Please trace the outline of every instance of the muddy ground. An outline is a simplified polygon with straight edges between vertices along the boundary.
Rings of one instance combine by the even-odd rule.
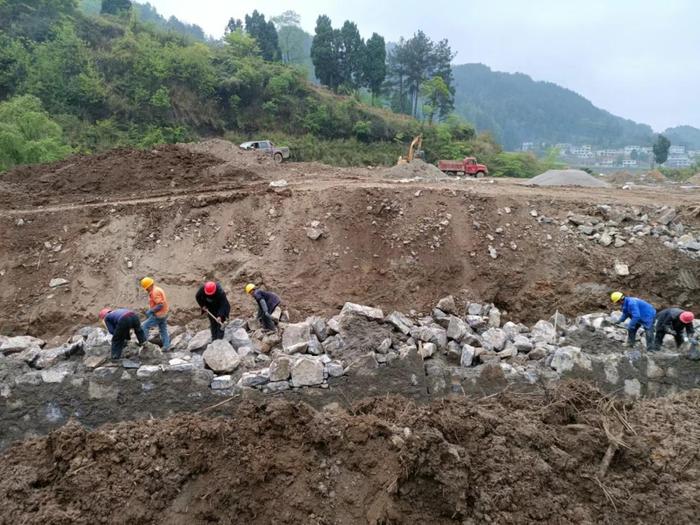
[[[529,323],[558,309],[569,316],[606,307],[609,290],[619,288],[663,305],[681,304],[692,309],[700,303],[698,262],[648,236],[622,248],[605,247],[559,230],[559,222],[569,212],[586,213],[603,203],[652,211],[664,204],[676,206],[685,225],[697,227],[700,220],[693,212],[699,194],[674,188],[599,189],[583,188],[531,188],[513,180],[449,179],[442,181],[405,181],[386,177],[380,169],[341,169],[313,164],[290,163],[279,166],[219,141],[189,146],[166,146],[150,151],[118,150],[93,157],[77,157],[52,165],[19,168],[0,177],[0,334],[28,333],[48,337],[67,334],[78,325],[93,322],[97,311],[105,305],[144,308],[145,298],[137,283],[144,274],[153,275],[170,295],[173,323],[180,324],[197,318],[192,295],[203,279],[218,278],[230,293],[235,315],[251,313],[254,308],[240,290],[250,280],[281,293],[295,321],[313,313],[333,314],[346,300],[379,306],[386,311],[419,308],[427,312],[439,298],[452,293],[459,298],[495,302],[511,318]],[[612,269],[616,259],[630,264],[630,276],[618,278]],[[322,236],[314,241],[306,235],[312,221],[318,221]],[[51,290],[48,282],[54,278],[68,279],[69,285]],[[285,179],[287,186],[273,188],[270,181]],[[497,259],[489,257],[489,244],[497,250]]]
[[[633,403],[609,400],[583,383],[572,383],[538,395],[502,395],[487,398],[443,400],[420,406],[399,397],[371,398],[346,410],[331,405],[317,412],[308,405],[275,400],[242,403],[222,417],[191,416],[109,425],[92,432],[71,423],[43,438],[20,443],[0,456],[0,523],[316,523],[320,524],[477,523],[692,523],[698,521],[700,485],[700,416],[697,410],[700,394],[694,390],[677,396]],[[609,463],[604,459],[608,450],[612,452]]]

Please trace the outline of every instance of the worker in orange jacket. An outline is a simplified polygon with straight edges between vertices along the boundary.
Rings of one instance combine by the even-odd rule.
[[[156,286],[153,278],[149,277],[144,277],[140,282],[141,287],[149,293],[149,308],[146,312],[147,319],[143,323],[141,327],[144,332],[148,334],[150,328],[157,326],[159,330],[162,343],[162,349],[167,352],[170,348],[170,338],[167,323],[169,308],[166,296],[162,288]]]

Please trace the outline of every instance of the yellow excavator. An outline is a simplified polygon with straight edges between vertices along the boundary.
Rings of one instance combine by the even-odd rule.
[[[414,158],[423,158],[424,152],[420,149],[422,146],[422,134],[415,137],[410,144],[407,156],[400,156],[397,162],[397,165],[407,164],[414,160]]]

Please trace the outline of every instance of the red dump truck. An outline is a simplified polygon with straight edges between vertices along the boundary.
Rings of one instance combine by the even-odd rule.
[[[455,175],[460,173],[479,178],[488,175],[488,169],[486,165],[477,163],[476,157],[467,157],[462,160],[438,160],[438,168],[443,172],[449,175]]]

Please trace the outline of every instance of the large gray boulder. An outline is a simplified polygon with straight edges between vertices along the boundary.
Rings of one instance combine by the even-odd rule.
[[[240,365],[241,358],[228,341],[222,339],[214,341],[208,345],[202,356],[207,366],[217,374],[224,374],[232,372]]]
[[[340,313],[341,316],[348,316],[352,315],[361,316],[373,321],[381,321],[384,317],[383,313],[381,309],[353,303],[346,302]]]
[[[284,328],[284,332],[282,338],[282,343],[283,351],[288,354],[303,353],[307,350],[311,337],[311,328],[310,324],[306,322],[301,323],[287,324]]]
[[[46,344],[43,340],[30,336],[17,336],[15,337],[9,337],[4,340],[0,346],[0,353],[7,355],[21,352],[30,348],[41,348]]]
[[[224,339],[230,343],[233,348],[238,349],[244,347],[252,347],[252,342],[247,332],[243,327],[233,328],[229,329],[228,326],[225,334]]]
[[[589,371],[592,370],[592,362],[590,357],[586,354],[582,352],[580,348],[571,346],[559,348],[554,352],[551,361],[550,366],[560,374],[572,371],[576,367]]]
[[[476,353],[476,348],[470,345],[466,344],[462,346],[462,352],[460,362],[461,367],[469,367],[471,366]]]
[[[436,306],[440,310],[449,314],[456,314],[456,306],[454,297],[451,295],[448,296],[444,297],[440,300]]]
[[[190,340],[187,346],[187,350],[190,352],[193,352],[201,350],[207,347],[211,341],[211,331],[207,329],[197,332]]]
[[[556,336],[555,328],[553,324],[549,322],[544,320],[540,320],[532,327],[531,332],[532,339],[536,342],[542,342],[551,344],[555,342]]]
[[[269,380],[272,382],[285,381],[289,379],[291,375],[292,363],[292,359],[287,356],[281,355],[273,359],[269,368]]]
[[[269,368],[253,371],[243,373],[238,382],[238,387],[254,387],[267,384],[270,380],[270,372]]]
[[[450,316],[449,322],[446,335],[448,339],[456,341],[461,341],[464,336],[472,330],[467,323],[460,318],[455,316]]]
[[[76,366],[76,362],[63,362],[51,368],[41,371],[41,378],[44,383],[62,383],[67,377],[75,372]]]
[[[506,342],[508,339],[506,332],[499,328],[489,328],[488,330],[481,334],[482,344],[483,348],[487,350],[498,351],[502,350],[505,346]]]
[[[33,366],[38,369],[45,369],[53,366],[60,361],[68,358],[82,349],[82,343],[78,343],[73,345],[63,345],[59,347],[40,351],[35,361]]]
[[[409,335],[410,331],[413,326],[413,322],[403,314],[399,312],[395,311],[386,317],[385,321],[391,324],[398,330],[405,335]]]
[[[322,384],[324,380],[324,364],[319,358],[302,357],[293,364],[291,372],[292,386],[296,387],[309,386],[314,386]]]

